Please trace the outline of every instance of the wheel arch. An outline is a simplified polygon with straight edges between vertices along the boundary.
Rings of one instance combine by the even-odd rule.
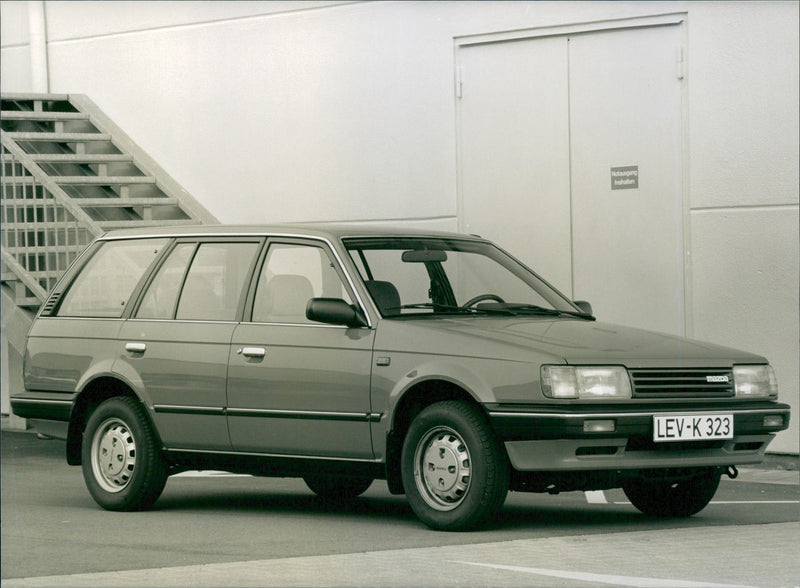
[[[76,398],[71,412],[66,445],[67,463],[71,465],[81,465],[81,453],[83,433],[90,415],[96,407],[109,398],[121,396],[130,397],[141,403],[141,400],[130,385],[122,379],[114,375],[104,374],[96,377],[86,384]],[[145,411],[154,433],[159,436],[147,411]]]
[[[406,390],[396,403],[393,410],[391,428],[387,434],[386,457],[386,467],[387,483],[391,492],[395,494],[404,494],[401,476],[401,456],[403,443],[411,423],[419,412],[430,405],[440,402],[454,400],[465,402],[474,406],[485,412],[483,405],[462,386],[452,381],[441,378],[432,378],[417,382]]]

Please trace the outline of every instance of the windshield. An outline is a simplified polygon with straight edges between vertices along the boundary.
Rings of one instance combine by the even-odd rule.
[[[562,295],[518,262],[490,243],[466,240],[435,238],[376,237],[344,239],[344,244],[382,315],[388,317],[465,314],[568,314],[582,316],[579,310]]]

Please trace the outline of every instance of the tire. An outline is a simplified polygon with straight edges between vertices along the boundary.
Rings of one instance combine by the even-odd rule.
[[[144,510],[152,506],[163,490],[168,476],[168,469],[155,435],[139,402],[131,397],[114,397],[103,402],[92,413],[87,423],[82,442],[82,469],[87,488],[98,505],[107,510],[118,511]]]
[[[447,531],[469,530],[485,525],[496,518],[502,507],[508,491],[510,477],[507,456],[495,437],[483,413],[477,408],[464,402],[446,401],[431,405],[421,411],[411,423],[403,445],[401,460],[401,475],[409,504],[420,520],[432,529]]]
[[[337,503],[341,503],[349,501],[361,495],[371,486],[373,479],[369,478],[325,476],[307,476],[303,478],[309,489],[323,499],[330,502]]]
[[[721,473],[718,468],[706,468],[698,471],[697,475],[690,477],[678,479],[652,479],[640,478],[627,481],[623,485],[623,491],[634,506],[646,515],[664,518],[678,518],[691,516],[699,512],[706,507],[713,497],[720,483]]]

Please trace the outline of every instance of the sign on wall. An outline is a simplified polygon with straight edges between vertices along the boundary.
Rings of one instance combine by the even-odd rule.
[[[631,166],[613,167],[611,169],[611,190],[634,189],[638,189],[638,180],[639,176],[638,165]]]

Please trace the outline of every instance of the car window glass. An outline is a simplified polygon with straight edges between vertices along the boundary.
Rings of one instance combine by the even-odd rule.
[[[430,301],[431,280],[425,265],[421,263],[403,263],[402,258],[403,250],[389,249],[384,250],[376,249],[363,252],[368,262],[374,280],[390,282],[396,287],[401,301],[408,303],[420,303]],[[362,276],[367,281],[366,276]]]
[[[501,293],[506,301],[523,301],[530,304],[550,306],[549,302],[521,279],[487,256],[469,252],[455,251],[447,251],[447,259],[438,263],[446,276],[447,287],[451,289],[456,304],[463,304],[482,294],[496,292]],[[447,303],[443,300],[434,300],[432,295],[436,287],[425,263],[409,263],[402,260],[402,251],[390,250],[369,250],[364,253],[374,280],[391,282],[397,290],[402,303],[407,304],[434,302]]]
[[[179,291],[189,262],[196,246],[194,243],[184,243],[176,246],[159,270],[149,287],[136,314],[137,318],[150,319],[167,319],[172,318]]]
[[[205,243],[200,245],[189,270],[181,293],[176,316],[180,320],[201,320],[234,321],[243,286],[253,259],[258,249],[258,243]]]
[[[284,244],[275,244],[270,247],[257,284],[252,317],[253,322],[312,323],[305,316],[306,305],[310,299],[316,297],[337,298],[353,303],[341,280],[329,255],[323,248],[315,246]]]
[[[106,241],[87,263],[75,280],[65,296],[58,313],[59,316],[117,318],[121,316],[131,294],[145,271],[167,243],[168,239],[146,239],[142,240]]]
[[[472,253],[461,253],[453,256],[451,260],[445,263],[447,272],[459,304],[463,304],[477,296],[487,293],[491,293],[499,289],[506,301],[520,301],[541,306],[549,307],[550,303],[543,296],[532,290],[523,280],[507,271],[504,267],[485,256]]]
[[[471,308],[483,301],[485,310],[504,311],[495,305],[527,306],[570,311],[574,309],[565,298],[514,259],[488,243],[455,240],[396,237],[389,238],[346,239],[345,244],[371,296],[383,316],[412,315],[423,313],[440,314]]]

